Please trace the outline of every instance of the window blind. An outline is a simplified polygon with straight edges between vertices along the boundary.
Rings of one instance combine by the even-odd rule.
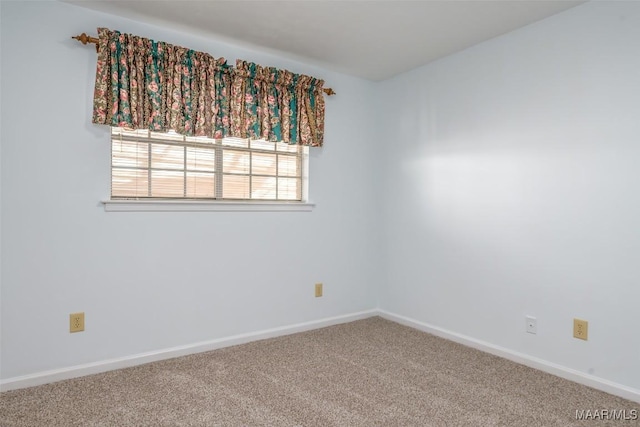
[[[112,162],[111,199],[199,199],[232,200],[302,201],[302,180],[306,147],[262,140],[252,140],[236,138],[212,139],[204,137],[189,137],[173,133],[158,133],[145,130],[131,130],[113,127],[112,132]]]

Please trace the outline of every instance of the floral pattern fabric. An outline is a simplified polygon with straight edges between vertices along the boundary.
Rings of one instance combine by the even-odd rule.
[[[229,80],[228,75],[230,69],[223,58],[217,60],[208,54],[165,43],[99,28],[99,46],[94,97],[93,122],[113,126],[160,131],[173,130],[182,134],[222,138],[229,135],[228,104],[224,90],[219,89]]]
[[[275,141],[313,146],[322,146],[324,131],[324,104],[323,81],[315,78],[239,60],[233,68],[222,58],[216,59],[208,54],[104,28],[98,28],[99,43],[94,96],[93,122],[113,126],[160,131],[173,130],[181,134],[222,138],[227,136]]]

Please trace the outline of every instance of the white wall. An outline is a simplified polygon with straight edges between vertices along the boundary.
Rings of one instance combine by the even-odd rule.
[[[628,328],[639,323],[640,181],[640,101],[640,3],[590,3],[379,84],[375,84],[205,38],[115,17],[56,2],[0,2],[1,82],[1,203],[0,380],[360,311],[375,307],[470,337],[640,390],[640,337]],[[109,197],[109,130],[90,124],[95,54],[68,37],[104,26],[209,52],[233,62],[238,58],[323,77],[339,94],[327,100],[326,147],[311,152],[311,197],[318,207],[309,213],[105,213],[98,201]],[[572,317],[590,320],[590,341],[571,339]],[[68,313],[86,311],[87,332],[68,334]],[[538,317],[538,335],[524,334],[524,315]],[[372,132],[371,105],[380,99],[377,132]],[[313,299],[313,283],[325,282],[325,298]]]
[[[1,2],[2,118],[2,171],[1,379],[131,355],[371,309],[377,304],[371,285],[380,277],[375,257],[374,232],[378,221],[373,211],[373,190],[368,184],[372,171],[369,147],[373,134],[367,131],[373,83],[203,38],[123,19],[56,2]],[[325,148],[311,150],[311,200],[318,205],[312,213],[226,213],[222,212],[140,213],[105,213],[99,201],[109,198],[109,129],[90,124],[96,56],[93,47],[85,47],[69,37],[84,32],[95,34],[100,25],[224,56],[232,65],[239,58],[324,78],[339,95],[327,99]],[[68,333],[68,314],[77,311],[86,311],[86,331],[77,335]],[[314,299],[314,282],[324,281],[325,297]]]
[[[378,93],[387,107],[380,112],[381,136],[388,144],[384,159],[391,164],[385,177],[387,269],[379,299],[383,310],[636,389],[640,389],[640,336],[635,329],[640,323],[640,18],[640,2],[591,2],[382,83]],[[572,339],[572,318],[588,319],[590,336],[588,342]],[[525,334],[525,314],[538,318],[538,335]]]

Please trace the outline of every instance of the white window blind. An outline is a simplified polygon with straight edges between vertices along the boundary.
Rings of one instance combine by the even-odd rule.
[[[202,199],[227,200],[303,201],[303,180],[308,148],[296,145],[238,138],[227,138],[216,140],[204,137],[188,137],[174,133],[159,133],[142,130],[129,130],[113,127],[112,132],[112,164],[111,199]]]

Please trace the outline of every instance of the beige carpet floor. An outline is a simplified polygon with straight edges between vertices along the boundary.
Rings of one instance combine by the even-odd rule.
[[[640,410],[640,405],[377,317],[311,331],[31,388],[0,393],[0,427],[111,426],[459,426],[639,426],[639,420],[576,420],[576,410],[626,410],[628,419],[632,410]]]

